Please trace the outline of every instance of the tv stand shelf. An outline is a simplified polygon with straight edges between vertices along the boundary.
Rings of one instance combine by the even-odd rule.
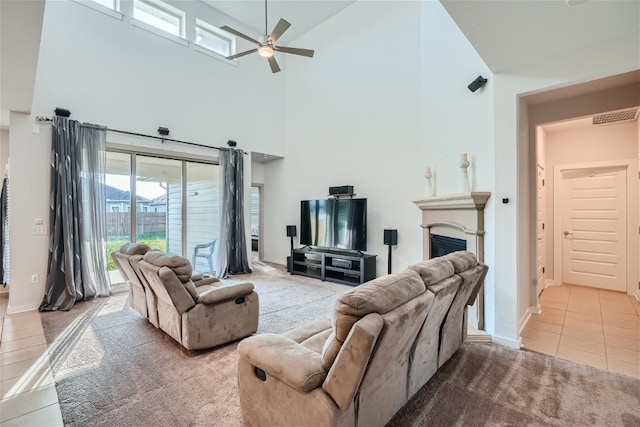
[[[354,286],[364,283],[375,278],[376,270],[376,255],[337,250],[300,248],[293,250],[292,269],[291,273],[315,278],[325,281],[329,281]]]

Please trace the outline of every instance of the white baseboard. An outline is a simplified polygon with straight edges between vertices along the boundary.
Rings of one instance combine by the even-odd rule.
[[[562,283],[557,283],[552,279],[546,279],[545,282],[545,289],[546,287],[557,286],[562,286]]]
[[[514,340],[494,335],[492,335],[492,341],[497,344],[516,349],[520,349],[521,347],[521,338]]]
[[[487,332],[483,330],[479,330],[468,328],[466,340],[468,342],[478,342],[485,343],[492,342],[492,336]]]
[[[35,306],[32,302],[32,304],[27,304],[19,306],[13,306],[9,305],[7,308],[7,314],[14,314],[21,313],[29,311],[37,310],[39,307],[40,303],[35,304]]]
[[[286,267],[286,262],[283,262],[284,261],[279,259],[277,260],[264,258],[264,259],[260,260],[263,262],[267,262],[269,263],[281,265]],[[286,261],[286,257],[285,260]]]
[[[533,314],[534,315],[538,315],[542,312],[540,307],[539,305],[537,306],[532,306],[528,307],[524,315],[520,320],[519,325],[519,335],[521,335],[522,331]]]

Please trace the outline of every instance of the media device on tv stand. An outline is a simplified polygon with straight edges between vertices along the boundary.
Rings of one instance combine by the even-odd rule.
[[[350,185],[345,185],[341,186],[337,186],[329,187],[329,195],[333,196],[338,195],[353,195],[354,193],[354,187]]]
[[[342,268],[351,269],[352,267],[352,261],[347,259],[334,258],[333,261],[333,266]]]

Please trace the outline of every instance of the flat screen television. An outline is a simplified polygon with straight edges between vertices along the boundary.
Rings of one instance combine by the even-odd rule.
[[[300,242],[303,245],[361,251],[366,251],[367,219],[367,199],[363,198],[357,199],[336,199],[305,200],[301,202],[301,209]]]

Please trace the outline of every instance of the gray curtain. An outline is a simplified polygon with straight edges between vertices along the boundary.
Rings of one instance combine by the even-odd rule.
[[[245,232],[244,205],[243,150],[221,148],[220,153],[220,165],[222,169],[222,205],[220,233],[216,261],[216,275],[221,278],[236,274],[251,273],[248,261],[247,248]]]
[[[97,296],[111,295],[106,270],[104,209],[106,204],[104,195],[105,151],[105,143],[106,131],[95,126],[85,126],[76,121],[56,116],[52,120],[51,180],[49,262],[44,298],[40,306],[40,311],[69,310],[78,301],[87,300]]]
[[[7,260],[6,253],[8,248],[5,245],[5,239],[8,228],[8,178],[4,178],[3,181],[0,197],[0,280],[5,288],[8,282],[6,275],[5,267],[7,264]]]

